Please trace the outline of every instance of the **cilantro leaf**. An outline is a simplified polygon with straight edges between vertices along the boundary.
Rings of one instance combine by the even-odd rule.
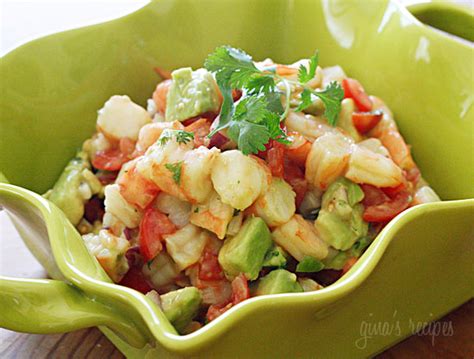
[[[305,88],[301,94],[301,102],[295,110],[297,112],[298,112],[302,111],[308,107],[312,104],[311,92],[309,89]]]
[[[173,175],[172,177],[175,183],[180,184],[181,174],[182,167],[183,161],[178,161],[180,162],[173,163],[169,163],[165,164],[165,168],[169,170]]]
[[[194,133],[185,131],[183,130],[176,130],[175,133],[175,137],[177,142],[183,144],[185,144],[189,142],[194,139]]]
[[[230,138],[234,140],[243,154],[247,155],[251,153],[255,153],[265,150],[265,144],[269,142],[270,138],[270,134],[267,128],[263,125],[250,122],[246,121],[233,121],[230,127],[228,133]]]
[[[307,83],[308,82],[314,78],[319,61],[319,53],[317,50],[316,53],[310,58],[309,65],[309,69],[307,69],[304,65],[300,65],[298,75],[298,80],[303,84]]]
[[[253,95],[256,94],[273,92],[276,86],[273,74],[264,74],[260,73],[260,74],[256,73],[249,78],[244,87],[248,90],[249,95]]]
[[[254,64],[251,57],[242,50],[233,48],[229,46],[222,46],[217,48],[214,52],[209,55],[205,61],[204,66],[207,70],[216,74],[216,79],[222,83],[225,83],[229,85],[233,88],[241,88],[245,86],[252,75],[260,72]]]
[[[296,268],[296,272],[306,273],[317,272],[321,271],[325,267],[323,263],[320,261],[314,258],[309,256],[305,256],[298,264]]]
[[[165,129],[160,137],[158,141],[159,145],[163,146],[170,141],[173,137],[174,136],[176,140],[176,142],[181,144],[185,144],[189,142],[194,139],[194,133],[185,131],[183,130],[179,130]]]
[[[341,102],[344,97],[344,92],[340,84],[333,80],[323,91],[313,91],[313,93],[321,99],[325,106],[325,115],[330,125],[335,126],[338,117],[341,110]]]
[[[236,105],[233,120],[243,120],[255,123],[261,123],[268,114],[267,104],[265,100],[261,97],[249,96],[250,97],[245,97]]]

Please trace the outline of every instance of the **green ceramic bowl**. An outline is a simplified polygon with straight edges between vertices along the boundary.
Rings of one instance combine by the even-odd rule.
[[[56,333],[97,325],[123,352],[132,357],[178,357],[187,356],[207,358],[368,357],[401,340],[423,324],[439,317],[473,296],[474,182],[473,136],[474,132],[472,44],[425,26],[395,1],[305,0],[159,0],[119,20],[50,36],[24,45],[4,57],[0,66],[2,83],[0,130],[0,169],[13,185],[0,184],[0,204],[6,209],[25,242],[49,272],[53,280],[0,279],[0,326],[14,330],[38,333]],[[413,153],[424,175],[446,202],[417,206],[402,213],[386,227],[354,267],[335,284],[317,292],[275,295],[253,298],[238,305],[199,331],[186,336],[179,336],[161,312],[143,295],[133,290],[112,284],[98,264],[88,253],[79,235],[56,207],[38,195],[50,187],[76,149],[94,130],[97,110],[111,94],[127,94],[143,105],[159,79],[151,69],[155,66],[170,69],[186,65],[200,66],[206,55],[221,43],[241,47],[259,59],[269,56],[280,62],[289,62],[309,55],[318,47],[322,53],[322,65],[341,64],[350,76],[359,78],[369,92],[381,96],[394,111],[403,134],[413,146]],[[472,26],[472,13],[467,12],[465,26]],[[444,8],[434,3],[428,8],[437,10]]]

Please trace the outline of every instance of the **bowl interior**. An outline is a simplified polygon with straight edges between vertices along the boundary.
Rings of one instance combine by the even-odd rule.
[[[364,2],[316,0],[291,1],[287,0],[227,0],[218,2],[213,0],[155,0],[142,9],[119,20],[53,35],[27,44],[4,56],[1,63],[2,85],[0,131],[0,169],[10,182],[41,193],[51,187],[64,165],[82,143],[94,130],[97,111],[112,94],[128,94],[133,99],[144,106],[159,79],[152,69],[157,66],[170,70],[184,65],[201,66],[206,55],[219,45],[226,44],[241,47],[258,59],[269,57],[281,62],[291,62],[320,50],[322,65],[340,64],[350,76],[358,78],[369,92],[383,98],[394,112],[402,133],[413,147],[413,152],[422,172],[444,199],[473,198],[474,157],[462,154],[472,153],[474,123],[472,83],[473,48],[424,26],[396,3],[387,1],[374,2],[368,7]]]

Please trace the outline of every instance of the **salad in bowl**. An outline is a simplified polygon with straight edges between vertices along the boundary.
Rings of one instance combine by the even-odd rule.
[[[439,201],[439,197],[423,179],[397,126],[390,110],[381,99],[368,95],[357,79],[349,78],[339,66],[322,68],[318,64],[318,54],[290,65],[278,64],[269,59],[257,63],[242,50],[223,45],[209,55],[201,69],[181,68],[170,73],[157,69],[162,78],[145,109],[123,95],[112,96],[98,112],[97,130],[68,164],[54,187],[44,195],[62,210],[83,236],[84,243],[113,281],[145,293],[160,307],[181,334],[193,332],[237,304],[251,297],[269,294],[315,291],[331,284],[347,272],[386,224],[405,209],[421,203]]]

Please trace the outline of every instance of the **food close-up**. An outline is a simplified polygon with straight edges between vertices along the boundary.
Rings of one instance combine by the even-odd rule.
[[[16,27],[35,6],[10,3],[4,10],[15,15],[1,26],[8,37],[2,46],[0,116],[0,308],[0,358],[70,358],[341,358],[472,357],[472,307],[473,303],[474,133],[473,86],[474,36],[467,28],[474,18],[471,5],[452,1],[415,3],[381,0],[368,3],[340,0],[276,1],[152,0],[113,20],[58,33],[52,26],[50,35],[13,47],[8,41],[22,34]],[[79,9],[77,15],[91,20],[91,14]]]
[[[382,100],[365,92],[363,86],[337,66],[323,68],[318,65],[319,53],[290,65],[276,64],[270,59],[255,63],[244,51],[223,45],[209,55],[201,69],[181,68],[170,73],[168,78],[158,84],[145,110],[123,94],[112,96],[98,112],[96,133],[86,141],[53,187],[45,196],[63,210],[82,235],[85,244],[114,282],[136,289],[149,296],[166,312],[180,333],[192,332],[244,300],[258,295],[315,291],[336,281],[353,265],[388,221],[409,207],[441,200],[423,179],[389,109]]]

